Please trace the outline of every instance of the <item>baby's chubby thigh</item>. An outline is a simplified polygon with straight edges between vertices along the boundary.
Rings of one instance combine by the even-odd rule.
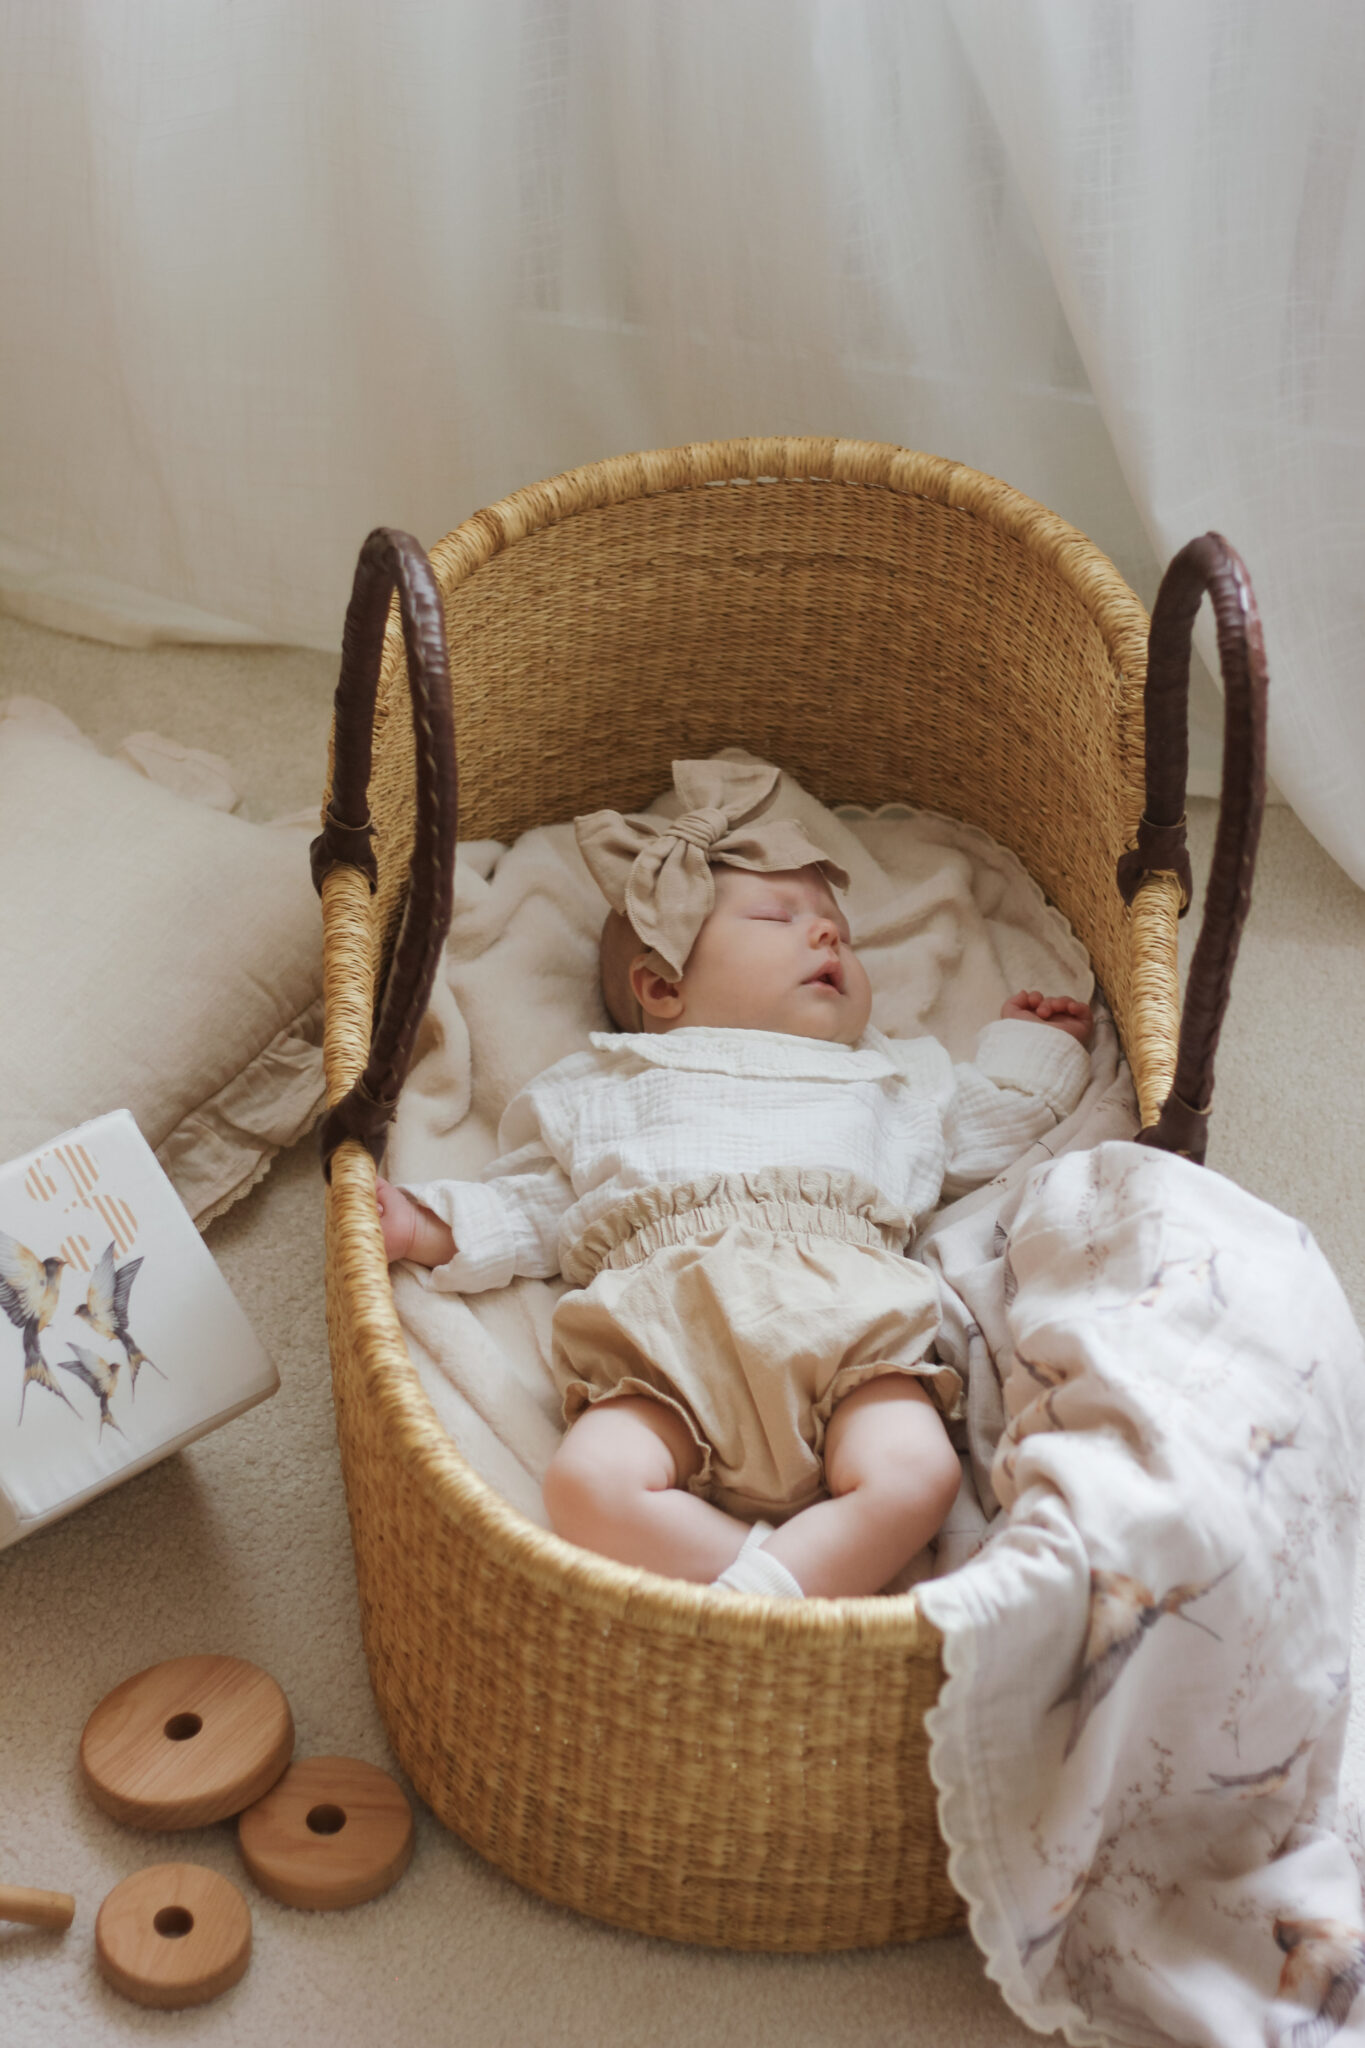
[[[565,1435],[544,1477],[543,1492],[552,1527],[587,1547],[618,1554],[611,1532],[623,1504],[636,1494],[660,1492],[684,1484],[700,1467],[703,1455],[686,1420],[670,1405],[648,1396],[625,1394],[604,1398],[584,1409]]]

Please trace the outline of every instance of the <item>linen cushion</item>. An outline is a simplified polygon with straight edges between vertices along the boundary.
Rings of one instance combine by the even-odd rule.
[[[201,1227],[257,1182],[277,1150],[298,1138],[314,1120],[322,1103],[320,915],[309,877],[305,830],[252,824],[177,794],[125,762],[102,756],[56,713],[43,720],[12,699],[0,708],[0,1147],[0,1159],[13,1157],[86,1120],[119,1107],[129,1109],[189,1211]]]

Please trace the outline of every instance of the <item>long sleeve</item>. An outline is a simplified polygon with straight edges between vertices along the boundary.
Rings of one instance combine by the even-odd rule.
[[[942,1200],[951,1200],[994,1177],[1077,1106],[1090,1075],[1090,1056],[1071,1035],[1043,1024],[1018,1020],[999,1020],[981,1031],[975,1064],[958,1064],[953,1068],[954,1091],[944,1111],[946,1163]]]
[[[450,1225],[457,1249],[453,1259],[429,1272],[429,1284],[439,1291],[469,1293],[507,1286],[514,1277],[551,1278],[559,1275],[558,1240],[561,1221],[575,1198],[569,1177],[539,1137],[490,1163],[477,1181],[442,1181],[403,1190]]]

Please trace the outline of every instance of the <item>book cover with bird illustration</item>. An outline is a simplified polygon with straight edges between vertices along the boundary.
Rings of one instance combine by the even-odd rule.
[[[0,1549],[220,1425],[278,1390],[278,1375],[130,1113],[119,1110],[80,1126],[0,1169]]]

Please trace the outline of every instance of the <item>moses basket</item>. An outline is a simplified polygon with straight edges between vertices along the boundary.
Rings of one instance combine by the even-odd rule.
[[[325,926],[328,1302],[337,1425],[372,1685],[397,1757],[438,1818],[532,1892],[621,1926],[689,1942],[774,1951],[831,1950],[932,1936],[961,1919],[936,1821],[924,1722],[941,1682],[939,1641],[913,1596],[777,1603],[674,1582],[585,1553],[525,1521],[473,1472],[437,1420],[406,1352],[389,1283],[374,1200],[375,1165],[447,927],[456,825],[452,727],[458,743],[460,837],[501,839],[606,806],[637,810],[670,781],[670,761],[739,745],[786,768],[824,803],[904,801],[968,820],[1011,847],[1086,943],[1133,1069],[1144,1125],[1198,1157],[1226,975],[1206,1000],[1203,1052],[1177,1043],[1176,923],[1189,889],[1182,839],[1190,623],[1206,588],[1229,635],[1255,617],[1239,562],[1214,535],[1184,551],[1164,635],[1164,752],[1144,720],[1147,614],[1108,560],[1068,523],[1001,483],[952,462],[866,442],[766,439],[690,446],[604,461],[525,489],[472,517],[430,551],[382,529],[365,546],[348,617],[324,833],[313,849]],[[1258,809],[1249,796],[1234,846],[1226,795],[1201,951],[1230,972],[1236,921],[1209,939],[1214,900],[1243,909]],[[1229,689],[1228,754],[1255,755],[1259,734],[1235,718]]]

